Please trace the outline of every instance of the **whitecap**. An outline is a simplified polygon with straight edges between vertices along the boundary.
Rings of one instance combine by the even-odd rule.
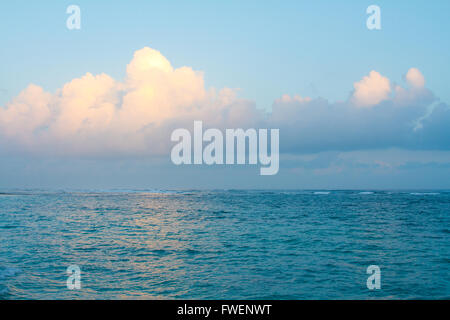
[[[409,193],[412,195],[438,195],[441,193],[433,192],[422,192],[424,193],[418,192]]]

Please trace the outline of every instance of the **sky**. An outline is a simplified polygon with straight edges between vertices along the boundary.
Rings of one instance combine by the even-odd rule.
[[[2,4],[0,15],[0,188],[312,188],[316,189],[375,188],[412,188],[421,189],[450,188],[449,91],[450,1],[309,1],[43,1],[37,2],[16,1]],[[256,166],[174,166],[169,159],[170,133],[174,126],[190,127],[197,118],[216,128],[280,128],[280,171],[276,176],[260,177]],[[68,30],[66,8],[73,3],[81,8],[81,30]],[[366,8],[374,3],[381,8],[381,30],[368,30]]]

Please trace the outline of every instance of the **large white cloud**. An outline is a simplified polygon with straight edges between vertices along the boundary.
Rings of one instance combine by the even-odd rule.
[[[24,149],[28,151],[61,154],[134,154],[165,153],[169,148],[170,129],[176,126],[192,124],[194,119],[201,119],[215,126],[237,125],[244,126],[259,121],[262,115],[256,110],[251,102],[236,98],[236,93],[233,89],[205,90],[203,74],[188,67],[173,68],[170,63],[160,52],[146,47],[135,52],[133,59],[128,65],[126,79],[121,83],[104,74],[94,76],[89,73],[66,84],[54,94],[46,93],[41,87],[31,84],[3,108],[0,108],[0,137],[9,148]]]
[[[9,152],[26,152],[46,154],[92,155],[120,155],[165,154],[171,147],[170,134],[173,129],[180,127],[191,127],[194,120],[203,120],[205,126],[223,128],[273,127],[280,129],[280,146],[283,151],[297,153],[330,150],[352,150],[393,147],[450,149],[449,132],[450,113],[446,104],[429,107],[438,100],[425,86],[425,79],[418,69],[410,69],[405,77],[407,86],[393,85],[391,81],[374,70],[354,84],[354,90],[347,101],[332,103],[322,98],[313,99],[306,97],[284,95],[275,101],[271,112],[266,113],[258,110],[253,102],[238,98],[235,90],[227,88],[219,90],[205,88],[203,74],[188,67],[174,68],[160,52],[149,48],[144,48],[135,52],[134,57],[128,65],[125,80],[118,81],[105,74],[93,75],[89,73],[66,84],[55,93],[47,93],[40,86],[30,85],[0,110],[0,147]]]

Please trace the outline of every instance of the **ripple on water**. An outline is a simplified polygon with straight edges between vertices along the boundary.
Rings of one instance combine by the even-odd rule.
[[[450,296],[449,274],[450,270],[450,192],[391,192],[354,190],[244,191],[236,190],[160,192],[116,192],[43,193],[27,191],[27,196],[0,197],[0,297],[37,299],[108,298],[126,297],[131,298],[242,299],[246,298],[329,299],[437,298]],[[372,264],[381,266],[385,288],[376,292],[368,292],[364,285],[367,279],[366,268]],[[73,264],[79,265],[82,272],[82,290],[76,293],[61,289],[67,280],[66,268]]]

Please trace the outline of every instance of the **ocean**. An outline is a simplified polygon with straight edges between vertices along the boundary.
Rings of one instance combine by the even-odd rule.
[[[181,191],[137,190],[66,191],[8,190],[0,193],[0,299],[450,299],[450,191],[381,191],[359,190],[343,191],[321,190],[249,190]],[[367,269],[371,264],[380,267],[380,289],[369,290]],[[80,289],[69,290],[67,268],[73,265],[80,267]]]

